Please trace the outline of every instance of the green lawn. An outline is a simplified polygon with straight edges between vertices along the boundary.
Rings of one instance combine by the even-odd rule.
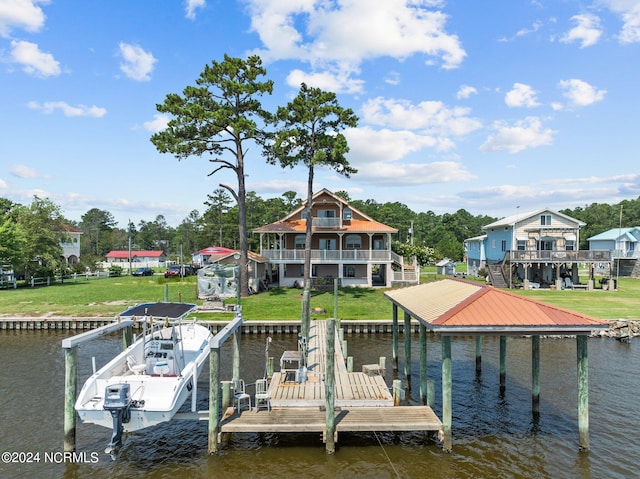
[[[202,300],[197,300],[197,285],[195,277],[168,279],[157,275],[153,277],[127,277],[94,279],[33,288],[27,287],[0,290],[0,316],[45,316],[106,317],[115,316],[130,306],[145,302],[163,301],[167,292],[169,301],[178,301],[202,304]],[[640,279],[620,278],[617,291],[603,291],[599,289],[591,292],[566,290],[512,290],[518,294],[603,319],[640,319]],[[300,318],[302,298],[302,290],[290,288],[277,288],[241,299],[246,320],[296,320]],[[346,288],[339,291],[338,304],[338,316],[343,319],[391,319],[391,303],[383,296],[385,289]],[[334,304],[333,291],[325,292],[312,292],[311,307],[325,309],[327,313],[313,314],[313,318],[325,318],[334,316]],[[231,319],[232,313],[199,313],[198,317],[205,319]],[[444,278],[433,271],[425,271],[420,280],[424,282]],[[231,298],[227,303],[235,303],[235,298]]]

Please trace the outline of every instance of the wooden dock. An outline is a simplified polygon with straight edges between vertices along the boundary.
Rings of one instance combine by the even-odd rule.
[[[275,372],[269,387],[271,411],[264,409],[238,412],[233,408],[228,408],[224,413],[220,426],[220,433],[243,432],[274,432],[291,433],[324,432],[326,428],[326,414],[325,377],[327,360],[326,353],[326,321],[312,321],[309,340],[306,381],[298,383],[294,369]],[[335,404],[336,432],[363,431],[433,431],[442,434],[442,423],[429,406],[394,406],[393,397],[381,375],[369,375],[362,372],[347,372],[341,343],[336,334],[335,354],[333,359],[335,366]],[[207,414],[199,414],[201,419],[207,419]]]

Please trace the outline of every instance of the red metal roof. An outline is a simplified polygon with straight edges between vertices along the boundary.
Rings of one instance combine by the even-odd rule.
[[[435,332],[458,334],[552,334],[587,334],[593,330],[609,328],[607,322],[566,309],[551,305],[486,285],[455,279],[447,279],[386,292],[385,296]]]

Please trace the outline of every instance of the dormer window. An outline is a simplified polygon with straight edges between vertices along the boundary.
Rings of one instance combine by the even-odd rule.
[[[550,214],[544,214],[540,216],[540,224],[543,226],[547,226],[551,225],[551,221],[552,215]]]
[[[351,208],[345,208],[343,211],[343,220],[351,220],[352,218],[352,212]]]

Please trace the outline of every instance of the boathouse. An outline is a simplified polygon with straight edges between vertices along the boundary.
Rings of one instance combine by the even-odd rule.
[[[482,336],[500,336],[500,389],[505,390],[507,338],[515,336],[530,336],[532,352],[532,412],[536,418],[539,414],[540,384],[540,340],[543,335],[566,335],[575,336],[577,353],[579,448],[589,450],[588,425],[588,363],[587,340],[593,331],[609,329],[608,323],[576,312],[550,305],[483,284],[457,279],[445,279],[437,281],[390,291],[384,294],[393,304],[394,335],[393,342],[393,355],[394,369],[397,369],[398,356],[397,327],[399,308],[404,312],[405,331],[411,330],[405,326],[414,318],[419,321],[420,357],[420,397],[426,396],[427,346],[427,330],[441,335],[442,359],[442,397],[443,449],[452,450],[452,368],[451,339],[457,336],[476,336],[476,370],[481,370]],[[405,375],[409,378],[411,359],[410,338],[405,333]]]

